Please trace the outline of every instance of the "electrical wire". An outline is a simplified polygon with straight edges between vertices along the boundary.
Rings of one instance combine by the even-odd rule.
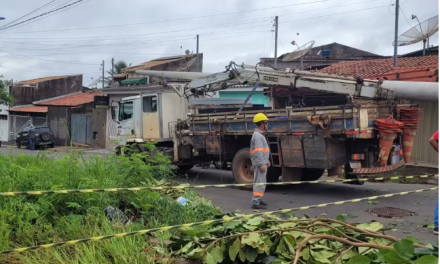
[[[91,65],[93,65],[95,66],[100,64],[95,64],[79,62],[71,61],[62,61],[46,59],[30,56],[19,54],[3,50],[0,50],[0,52],[3,52],[11,54],[16,56],[33,59],[45,61],[54,62],[64,63],[73,64]],[[3,56],[6,57],[8,56]]]
[[[32,39],[47,39],[56,41],[57,40],[68,40],[89,39],[93,39],[95,43],[95,41],[104,40],[101,38],[114,39],[126,39],[127,37],[131,37],[148,36],[167,33],[172,33],[186,31],[192,31],[196,30],[213,28],[230,26],[231,27],[237,27],[237,25],[252,24],[254,25],[246,28],[252,28],[261,26],[254,23],[259,22],[264,22],[268,19],[271,19],[273,17],[269,17],[262,19],[263,18],[242,21],[240,22],[226,23],[210,25],[205,27],[200,27],[189,29],[182,29],[169,31],[151,32],[140,34],[121,35],[101,36],[78,37],[74,38],[13,38],[7,38],[10,39],[23,39],[27,40]],[[352,3],[344,5],[332,6],[332,7],[301,11],[302,12],[287,13],[281,14],[286,16],[290,15],[294,15],[311,12],[323,10],[327,10],[331,8],[338,8],[358,4],[380,1],[381,0],[371,0],[365,1]],[[37,32],[41,32],[39,31],[35,31],[31,33]],[[201,35],[206,33],[198,33]]]
[[[374,7],[366,8],[355,10],[349,10],[351,11],[337,13],[326,15],[314,17],[310,17],[306,18],[293,20],[289,21],[284,21],[280,23],[289,23],[304,20],[319,18],[331,16],[335,15],[344,14],[362,11],[374,9],[387,6],[389,5],[384,5],[382,6],[378,6]],[[53,60],[46,60],[47,61],[61,62],[64,63],[81,64],[96,65],[98,64],[91,64],[79,62],[58,61]],[[23,55],[11,53],[12,54],[19,56],[28,57],[28,58],[45,60],[46,59],[43,59],[30,56]],[[217,39],[213,39],[211,40],[215,40]],[[209,38],[208,40],[205,41],[209,41]]]
[[[410,23],[404,11],[400,5],[399,4],[399,8],[403,15],[406,21],[410,27],[413,27]]]
[[[102,73],[98,71],[96,72],[81,73],[75,72],[62,72],[44,71],[37,71],[25,69],[20,69],[7,67],[0,65],[0,70],[4,68],[5,69],[9,69],[18,71],[22,71],[38,73],[49,74],[47,73],[56,74],[77,74],[88,75]]]
[[[23,18],[27,17],[27,16],[32,14],[45,7],[59,0],[53,0],[44,5],[18,18],[6,24],[1,27],[0,26],[0,30],[7,26],[12,24],[17,21],[18,21]]]
[[[6,30],[12,28],[17,27],[17,26],[22,24],[28,22],[55,12],[63,9],[68,8],[78,3],[85,1],[86,0],[78,0],[76,1],[71,3],[60,7],[47,12],[41,14],[28,19],[14,24],[8,26],[0,29],[0,31]]]
[[[305,2],[293,4],[278,6],[274,6],[270,7],[262,8],[247,10],[233,12],[214,14],[200,16],[171,19],[160,20],[154,21],[135,23],[120,24],[104,26],[91,27],[71,28],[55,30],[46,30],[26,32],[16,32],[13,34],[20,33],[30,33],[45,32],[68,31],[77,30],[98,29],[116,27],[121,27],[137,25],[142,25],[154,23],[160,23],[187,20],[203,18],[210,18],[218,16],[233,15],[244,13],[254,12],[275,9],[290,7],[304,5],[319,3],[332,1],[336,0],[318,0],[311,2]],[[374,0],[377,1],[379,0]]]

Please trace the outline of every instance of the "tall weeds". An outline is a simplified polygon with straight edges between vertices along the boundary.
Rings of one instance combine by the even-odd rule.
[[[5,250],[18,247],[23,247],[122,232],[126,232],[149,228],[212,219],[221,212],[210,203],[191,191],[175,191],[163,193],[152,191],[139,191],[135,192],[55,194],[51,195],[0,197],[0,249]],[[159,154],[150,155],[142,154],[134,154],[129,157],[117,156],[110,156],[105,159],[97,156],[87,158],[78,153],[73,152],[58,160],[49,157],[45,153],[37,156],[15,155],[0,155],[0,192],[13,191],[100,188],[146,186],[157,186],[165,183],[173,178],[173,170],[167,158]],[[144,235],[70,246],[33,251],[17,254],[0,255],[0,263],[152,263],[156,264],[154,250],[150,250],[149,235]],[[108,220],[103,211],[106,206],[118,207],[125,211],[133,220],[131,224],[126,226]],[[176,202],[176,197],[184,195],[191,202],[184,206]],[[158,236],[168,236],[171,234],[158,234]]]

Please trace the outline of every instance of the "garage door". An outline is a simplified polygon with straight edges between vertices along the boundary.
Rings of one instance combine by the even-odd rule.
[[[72,114],[71,117],[71,139],[72,143],[85,144],[86,144],[90,145],[91,143],[92,136],[91,127],[91,116],[82,114]]]

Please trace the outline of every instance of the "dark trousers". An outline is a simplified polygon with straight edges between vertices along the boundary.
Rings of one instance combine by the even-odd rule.
[[[34,141],[36,140],[33,138],[29,138],[29,149],[31,150],[35,150]]]

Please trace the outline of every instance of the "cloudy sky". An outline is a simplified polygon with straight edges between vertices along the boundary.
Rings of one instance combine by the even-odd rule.
[[[84,85],[88,85],[100,76],[100,65],[104,59],[105,70],[110,69],[111,59],[123,60],[134,65],[159,57],[184,54],[185,50],[196,51],[195,35],[200,34],[200,52],[204,53],[204,72],[221,72],[230,61],[251,64],[256,63],[260,57],[273,56],[274,45],[273,18],[279,16],[279,54],[294,50],[290,42],[294,40],[301,45],[314,40],[315,46],[336,42],[382,55],[392,55],[393,51],[395,0],[253,0],[225,0],[221,1],[181,0],[156,1],[134,0],[4,0],[0,4],[0,24],[0,72],[5,78],[17,81],[53,75],[84,74]],[[415,13],[421,22],[438,14],[438,0],[401,0],[399,34],[416,25],[417,21],[410,18]],[[421,49],[422,43],[399,48],[399,54]],[[429,40],[431,45],[438,45],[438,33]],[[71,6],[45,15],[43,14],[67,5]]]

